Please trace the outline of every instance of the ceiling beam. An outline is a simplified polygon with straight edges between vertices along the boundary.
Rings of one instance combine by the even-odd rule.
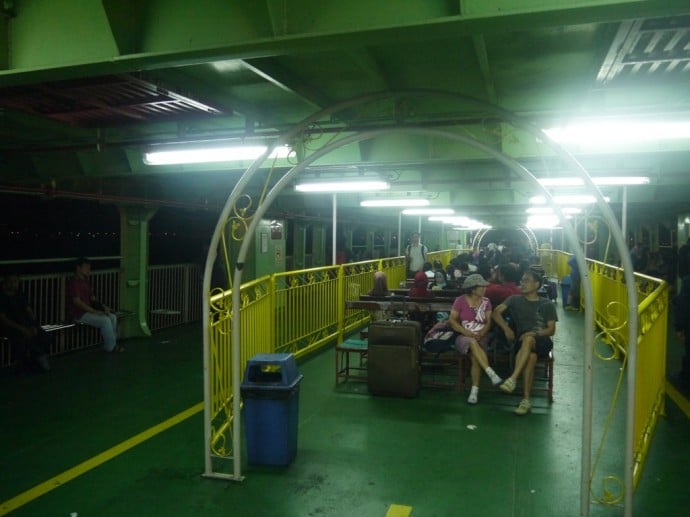
[[[210,60],[253,59],[307,52],[359,47],[365,42],[369,45],[420,41],[432,39],[441,41],[465,36],[559,26],[592,23],[616,22],[622,19],[690,14],[690,3],[685,0],[628,0],[596,5],[579,5],[555,4],[541,10],[531,8],[515,9],[510,12],[499,11],[473,16],[461,15],[443,16],[414,23],[401,23],[398,18],[391,19],[390,25],[358,28],[331,26],[331,32],[293,34],[268,38],[259,32],[253,37],[240,38],[230,30],[224,31],[226,40],[222,41],[223,35],[215,35],[214,43],[192,46],[185,34],[166,33],[166,38],[148,38],[146,32],[142,34],[140,47],[136,53],[115,56],[100,48],[86,53],[83,46],[61,46],[61,52],[36,57],[36,63],[0,71],[0,86],[26,84],[47,79],[57,80],[92,75],[98,75],[203,63]],[[46,20],[25,20],[23,25],[30,26],[33,34],[52,34],[60,38],[60,31],[69,31],[75,22],[64,13],[64,19],[50,19],[51,27],[44,27]],[[30,40],[13,38],[14,31],[9,30],[9,46],[19,53]],[[213,9],[217,2],[201,1],[195,4],[197,10]],[[180,27],[187,25],[189,20],[180,18],[177,22]],[[181,10],[171,16],[188,16],[187,11]],[[156,12],[147,14],[149,19],[156,19]],[[153,9],[156,4],[147,4],[148,9]],[[124,38],[114,33],[115,40]],[[172,15],[166,12],[166,20]],[[162,3],[166,10],[169,4]],[[15,17],[10,23],[17,23]]]

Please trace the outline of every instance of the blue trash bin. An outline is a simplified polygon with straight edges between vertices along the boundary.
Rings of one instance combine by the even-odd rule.
[[[564,308],[567,306],[569,293],[571,285],[571,278],[568,274],[561,279],[561,286],[562,304]]]
[[[244,421],[248,462],[253,465],[264,465],[285,466],[290,464],[296,455],[298,434],[299,386],[303,376],[299,373],[293,354],[258,354],[249,360],[245,369],[243,381],[240,388],[243,401]]]

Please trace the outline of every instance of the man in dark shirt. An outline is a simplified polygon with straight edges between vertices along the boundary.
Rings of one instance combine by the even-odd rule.
[[[519,415],[526,415],[531,409],[530,395],[536,362],[539,357],[547,357],[554,346],[551,337],[555,334],[557,317],[555,306],[550,300],[543,298],[538,295],[542,280],[535,271],[528,270],[523,274],[520,287],[523,294],[510,297],[493,310],[493,318],[496,323],[503,331],[509,342],[517,339],[519,348],[515,360],[515,366],[513,372],[500,386],[501,390],[510,394],[515,388],[516,382],[524,370],[524,396],[515,412]],[[509,310],[516,330],[513,330],[503,316],[505,310]]]
[[[20,363],[36,361],[43,371],[51,370],[48,359],[49,343],[49,338],[47,334],[35,320],[34,314],[24,293],[19,290],[19,278],[17,274],[12,273],[5,275],[0,293],[0,333],[9,339],[12,347],[12,357]]]

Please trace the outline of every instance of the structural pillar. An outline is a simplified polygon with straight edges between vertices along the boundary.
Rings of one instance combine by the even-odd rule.
[[[149,241],[148,237],[150,220],[156,212],[156,208],[122,205],[118,207],[120,215],[120,245],[121,261],[120,290],[121,296],[119,309],[133,312],[134,316],[126,317],[122,320],[120,330],[122,337],[129,337],[150,336],[151,332],[148,326],[147,319]]]

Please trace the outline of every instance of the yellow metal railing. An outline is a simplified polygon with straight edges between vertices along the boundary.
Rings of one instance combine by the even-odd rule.
[[[644,462],[659,415],[663,414],[665,401],[666,355],[669,291],[668,284],[662,280],[635,273],[635,287],[638,299],[637,317],[638,321],[637,354],[635,377],[633,442],[634,467],[633,478],[635,487],[639,480]],[[600,332],[596,337],[612,347],[616,357],[625,357],[628,347],[628,308],[627,293],[623,269],[588,259],[587,264],[593,294],[595,323]],[[567,262],[571,255],[560,251],[541,250],[542,262],[549,276],[560,279],[570,271]]]
[[[405,257],[396,257],[341,265],[286,272],[263,277],[242,285],[240,289],[241,308],[239,307],[242,332],[240,338],[240,371],[244,371],[247,363],[255,354],[263,353],[290,352],[298,358],[326,346],[343,340],[344,336],[367,324],[370,316],[368,311],[345,309],[345,300],[357,300],[361,294],[366,294],[373,286],[373,274],[379,270],[386,272],[391,286],[405,279]],[[231,354],[232,334],[232,290],[213,293],[210,299],[210,356],[211,442],[212,456],[228,460],[232,455],[232,387],[233,383]]]
[[[343,340],[345,336],[367,324],[370,316],[368,311],[344,308],[346,300],[355,300],[372,289],[374,273],[379,270],[386,271],[390,288],[405,280],[405,257],[390,258],[280,273],[255,280],[241,286],[241,372],[252,355],[260,353],[289,352],[300,357],[326,346]],[[668,306],[668,285],[661,280],[635,274],[639,302],[638,311],[639,325],[635,399],[634,443],[635,467],[634,479],[637,484],[658,416],[663,413]],[[211,295],[210,356],[212,452],[216,457],[227,458],[232,455],[232,394],[231,341],[232,292],[228,290]],[[594,297],[595,323],[601,331],[599,338],[612,346],[618,355],[625,355],[627,348],[627,300],[622,269],[588,259],[589,275]],[[570,254],[552,250],[541,250],[542,260],[548,276],[560,279],[570,272],[567,263]],[[441,261],[456,254],[455,250],[434,254]]]

